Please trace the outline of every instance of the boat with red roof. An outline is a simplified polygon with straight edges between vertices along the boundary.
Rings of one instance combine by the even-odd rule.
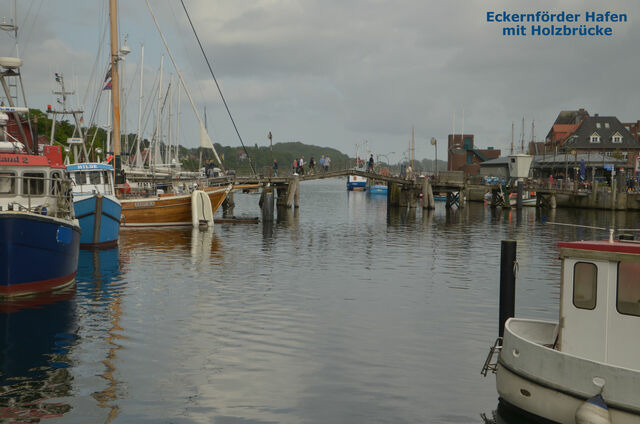
[[[23,295],[58,289],[74,282],[77,269],[80,237],[80,226],[74,215],[71,191],[71,181],[64,165],[60,146],[47,145],[38,146],[37,137],[26,107],[17,107],[9,89],[15,83],[6,81],[13,77],[19,82],[21,59],[0,57],[0,82],[4,89],[3,104],[0,108],[0,297]],[[10,106],[4,106],[5,100]]]
[[[629,236],[614,240],[612,231],[608,241],[559,242],[560,258],[562,262],[559,317],[558,322],[518,318],[509,318],[504,325],[504,336],[496,341],[482,373],[492,370],[496,373],[496,383],[501,405],[511,407],[547,421],[562,423],[640,423],[640,243]],[[493,352],[499,352],[497,362],[491,365]]]

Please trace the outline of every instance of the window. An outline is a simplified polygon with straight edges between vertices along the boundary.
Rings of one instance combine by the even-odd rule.
[[[12,195],[16,193],[15,186],[15,174],[11,172],[0,173],[0,195],[6,195],[10,194]]]
[[[610,125],[607,121],[605,124],[605,128],[608,128],[606,129],[610,128]]]
[[[25,172],[23,175],[23,194],[30,195],[43,195],[45,191],[44,186],[45,188],[45,177],[43,173],[29,173]]]
[[[92,184],[96,185],[101,184],[100,172],[89,172],[89,176],[90,184]]]
[[[86,184],[86,173],[84,172],[74,172],[76,173],[72,173],[72,177],[76,184],[78,185],[82,185]]]
[[[615,133],[612,137],[612,142],[615,143],[622,143],[622,137],[619,133]]]
[[[574,265],[574,278],[573,303],[576,308],[583,309],[593,310],[596,306],[597,278],[597,268],[594,263],[579,262]]]
[[[640,280],[637,275],[640,275],[640,263],[620,262],[618,265],[617,302],[617,309],[620,314],[640,316]]]
[[[599,128],[597,129],[601,128],[601,124],[599,122],[597,123],[596,124],[596,128]]]
[[[61,194],[62,192],[62,177],[60,171],[53,171],[51,174],[51,184],[50,191],[52,195],[56,196]]]
[[[596,133],[595,133],[590,136],[590,142],[593,143],[600,143],[600,136]]]

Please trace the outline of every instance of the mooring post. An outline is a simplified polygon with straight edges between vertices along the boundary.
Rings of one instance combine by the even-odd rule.
[[[294,208],[299,208],[300,198],[300,182],[298,177],[295,177],[295,185],[294,204]]]
[[[263,222],[272,222],[274,219],[274,190],[272,186],[268,186],[263,188],[260,201],[262,210],[262,218]]]
[[[517,242],[514,240],[502,240],[501,245],[500,280],[499,317],[499,337],[503,337],[504,333],[504,327],[507,320],[515,315],[515,295],[516,273],[515,275]]]
[[[232,211],[235,205],[234,196],[234,192],[230,191],[227,195],[225,199],[222,204],[223,210],[223,215],[227,215],[228,213]]]
[[[518,210],[522,209],[523,205],[523,192],[522,181],[516,181],[516,186],[517,196],[516,207]]]
[[[299,187],[299,181],[297,176],[293,176],[288,179],[288,184],[286,196],[286,200],[285,207],[299,207],[299,199],[297,198]]]

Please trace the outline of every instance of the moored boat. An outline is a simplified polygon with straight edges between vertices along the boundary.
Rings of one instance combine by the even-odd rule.
[[[536,192],[523,191],[522,206],[531,206],[535,207],[537,204]],[[517,206],[517,193],[510,193],[509,198],[510,206]]]
[[[73,283],[77,269],[80,229],[78,221],[74,218],[69,181],[62,159],[60,146],[44,146],[44,155],[27,154],[22,143],[0,141],[0,218],[0,297],[22,295],[57,289]],[[0,133],[4,134],[7,128],[1,124],[9,119],[6,114],[0,112]],[[2,149],[8,144],[15,146],[9,151]]]
[[[640,298],[640,242],[630,240],[613,240],[612,236],[608,241],[584,241],[559,243],[562,263],[559,322],[553,322],[531,319],[509,318],[504,325],[504,336],[495,343],[499,352],[497,363],[492,365],[489,357],[484,370],[493,369],[496,374],[496,383],[501,403],[549,421],[561,423],[640,423]]]
[[[115,194],[113,182],[113,167],[107,164],[99,163],[80,163],[66,166],[74,183],[73,190],[74,211],[82,229],[82,233],[80,243],[81,247],[110,247],[118,243],[121,217],[121,205]]]
[[[192,225],[192,209],[191,204],[192,198],[191,193],[187,193],[181,194],[168,194],[164,193],[149,197],[143,197],[125,198],[121,200],[122,210],[122,227],[181,226]],[[203,188],[211,200],[212,215],[216,212],[232,188],[232,184],[220,186]]]
[[[367,178],[356,175],[348,175],[347,178],[347,191],[362,191],[366,190]]]

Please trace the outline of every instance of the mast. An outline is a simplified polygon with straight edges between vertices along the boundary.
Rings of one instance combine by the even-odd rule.
[[[163,43],[182,86],[188,98],[197,119],[200,125],[200,137],[201,147],[210,148],[213,152],[215,157],[219,164],[221,169],[224,170],[224,166],[221,161],[213,144],[205,128],[194,102],[190,92],[184,80],[166,40],[161,30],[157,20],[149,2],[149,0],[145,0],[148,8],[152,16],[155,25],[159,33]]]
[[[117,22],[117,0],[110,0],[110,32],[111,54],[111,62],[112,84],[111,97],[113,120],[112,132],[113,134],[114,156],[114,179],[116,184],[120,184],[124,182],[121,177],[122,173],[121,170],[120,121],[119,96],[119,76],[118,72],[119,48]]]
[[[141,136],[141,125],[142,109],[143,87],[144,65],[144,44],[142,44],[141,49],[140,81],[139,96],[138,115],[137,130],[136,151],[135,168],[142,168],[143,164],[141,156],[140,146]]]
[[[511,139],[510,154],[513,155],[514,153],[514,123],[512,120],[512,130]]]
[[[524,116],[522,119],[522,123],[521,140],[521,151],[520,153],[524,154],[524,130]]]

